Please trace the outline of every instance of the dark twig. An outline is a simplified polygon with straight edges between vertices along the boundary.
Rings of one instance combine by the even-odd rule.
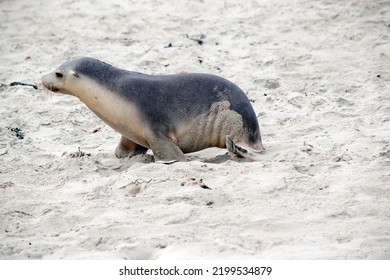
[[[30,86],[34,88],[36,91],[38,88],[38,86],[33,84],[26,83],[20,82],[12,82],[8,85],[11,86]]]

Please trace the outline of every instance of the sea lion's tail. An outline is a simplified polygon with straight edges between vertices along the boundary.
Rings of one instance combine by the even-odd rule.
[[[233,141],[230,137],[231,136],[226,136],[226,146],[231,155],[239,157],[244,158],[250,161],[258,161],[261,159],[260,154],[264,152],[265,151],[263,147],[260,148],[262,149],[255,149],[248,146],[241,145]]]

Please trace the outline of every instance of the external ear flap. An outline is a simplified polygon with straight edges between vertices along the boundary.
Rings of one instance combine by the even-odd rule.
[[[79,74],[77,72],[71,71],[71,73],[74,77],[79,78]]]

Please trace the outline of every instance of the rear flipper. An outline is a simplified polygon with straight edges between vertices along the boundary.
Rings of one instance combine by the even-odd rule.
[[[258,161],[261,159],[259,155],[265,151],[264,149],[258,150],[251,148],[248,146],[244,146],[236,143],[228,136],[226,136],[226,146],[230,154],[234,156],[244,158],[250,161]]]

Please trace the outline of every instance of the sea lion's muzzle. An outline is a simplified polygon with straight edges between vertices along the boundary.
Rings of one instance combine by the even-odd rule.
[[[53,92],[58,92],[59,90],[59,89],[55,87],[51,84],[45,83],[43,81],[43,86],[49,90]]]
[[[60,89],[54,86],[54,82],[51,80],[53,79],[52,74],[49,74],[42,77],[42,83],[45,88],[53,92],[58,92]]]

